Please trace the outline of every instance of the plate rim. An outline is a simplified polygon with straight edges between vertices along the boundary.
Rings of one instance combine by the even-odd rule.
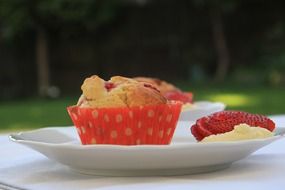
[[[184,110],[182,109],[181,113],[183,113],[191,111],[198,111],[196,110],[202,111],[206,110],[213,109],[214,105],[216,107],[220,106],[218,107],[220,107],[224,110],[226,108],[226,104],[222,102],[216,101],[218,102],[212,101],[197,101],[193,103],[194,106],[201,103],[206,103],[213,106],[213,107],[207,108],[199,106]]]
[[[40,131],[49,130],[53,130],[58,131],[57,128],[66,128],[64,127],[46,127],[29,131],[25,131],[17,133],[8,134],[8,138],[13,142],[21,144],[30,144],[46,146],[51,147],[65,148],[74,149],[109,149],[132,150],[146,150],[144,149],[155,150],[162,149],[164,150],[176,148],[195,147],[201,147],[232,146],[237,146],[246,144],[251,143],[258,143],[270,141],[275,141],[284,137],[284,134],[280,135],[275,135],[271,137],[260,139],[253,139],[236,141],[216,142],[202,142],[204,143],[194,142],[178,143],[167,145],[125,145],[103,144],[86,145],[78,144],[71,144],[72,141],[67,142],[63,143],[51,143],[32,140],[20,138],[22,134],[29,133],[31,134]],[[80,142],[80,140],[74,137],[74,141]],[[185,139],[184,135],[182,138]],[[68,126],[71,128],[72,126]],[[193,136],[188,136],[191,137]]]

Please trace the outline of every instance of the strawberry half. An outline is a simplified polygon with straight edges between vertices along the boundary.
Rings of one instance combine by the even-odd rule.
[[[239,111],[220,111],[222,112],[217,112],[208,116],[203,117],[197,120],[195,124],[191,126],[191,132],[195,138],[199,141],[200,141],[204,138],[213,134],[216,134],[225,133],[233,130],[234,126],[243,123],[245,123],[251,126],[264,128],[272,132],[275,128],[275,123],[270,119],[265,116],[257,114],[253,114],[245,112]]]

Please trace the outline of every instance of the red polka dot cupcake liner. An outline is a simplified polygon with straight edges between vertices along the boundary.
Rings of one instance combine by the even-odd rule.
[[[106,144],[129,145],[158,144],[156,145],[170,144],[172,138],[176,127],[181,110],[182,103],[172,102],[165,105],[146,106],[127,108],[83,108],[76,106],[71,106],[67,108],[69,114],[76,128],[83,145],[90,144]]]

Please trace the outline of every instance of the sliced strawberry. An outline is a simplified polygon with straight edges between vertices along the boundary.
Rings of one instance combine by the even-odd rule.
[[[192,103],[193,94],[190,92],[186,92],[174,91],[170,91],[172,92],[168,92],[163,95],[169,100],[175,100],[180,101],[184,103]]]
[[[274,122],[265,116],[261,115],[238,111],[220,111],[222,112],[217,112],[211,115],[198,119],[195,124],[191,127],[191,131],[195,138],[199,141],[200,141],[207,136],[214,134],[218,134],[228,132],[233,130],[234,126],[243,123],[245,123],[251,126],[255,127],[259,127],[267,129],[272,132],[275,128],[275,126]]]
[[[199,133],[198,126],[197,125],[193,125],[191,128],[191,132],[196,139],[202,139],[205,137],[203,135]]]

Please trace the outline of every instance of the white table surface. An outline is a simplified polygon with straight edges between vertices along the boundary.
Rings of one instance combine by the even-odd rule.
[[[104,190],[111,189],[203,189],[229,189],[233,190],[238,189],[285,189],[285,140],[282,139],[267,146],[254,153],[248,157],[240,161],[234,163],[230,168],[216,172],[201,174],[180,176],[162,177],[106,177],[83,175],[70,170],[64,166],[48,159],[44,156],[28,148],[10,141],[6,135],[0,135],[0,189],[7,189],[12,190],[16,189],[41,190],[71,190],[80,189],[85,190],[100,189]],[[271,117],[276,122],[278,127],[285,127],[285,115]]]

